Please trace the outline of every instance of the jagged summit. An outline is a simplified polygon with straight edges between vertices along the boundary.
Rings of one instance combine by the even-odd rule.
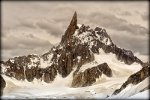
[[[62,38],[61,43],[63,43],[70,40],[71,36],[76,32],[74,31],[78,28],[77,25],[77,15],[76,10],[69,25],[66,31],[65,32],[64,36]]]
[[[58,46],[53,47],[50,51],[46,53],[41,56],[35,55],[22,56],[9,59],[8,61],[2,63],[6,66],[12,66],[10,67],[5,68],[5,71],[7,75],[15,77],[20,80],[20,79],[24,80],[26,77],[28,81],[32,81],[35,77],[38,78],[43,78],[44,82],[49,82],[54,80],[56,75],[57,75],[57,71],[63,77],[67,77],[72,71],[74,67],[77,67],[75,73],[74,71],[74,75],[77,73],[84,64],[94,61],[95,59],[94,55],[97,54],[101,54],[100,50],[102,49],[105,53],[110,53],[115,54],[118,60],[130,65],[131,64],[135,62],[142,64],[143,62],[135,56],[133,55],[132,51],[130,51],[123,49],[117,47],[112,41],[105,29],[104,29],[97,27],[95,29],[91,29],[90,27],[83,24],[81,26],[77,26],[77,13],[75,12],[69,25],[62,38],[62,40]],[[32,70],[38,70],[37,73],[33,74]],[[13,75],[12,73],[17,73]],[[103,66],[104,61],[103,63],[101,63]],[[105,66],[108,64],[104,64]],[[8,68],[9,70],[6,69]]]

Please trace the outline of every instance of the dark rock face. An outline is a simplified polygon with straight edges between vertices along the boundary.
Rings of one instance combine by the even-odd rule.
[[[144,66],[141,70],[131,75],[125,83],[123,83],[123,84],[120,88],[120,89],[115,90],[113,94],[114,95],[118,94],[119,93],[124,89],[130,84],[134,84],[135,85],[141,82],[146,78],[150,76],[149,72],[150,68],[149,66]]]
[[[77,25],[77,13],[75,12],[71,21],[70,24],[65,32],[64,37],[63,35],[61,43],[69,43],[66,41],[69,41],[77,28],[78,28]]]
[[[80,72],[75,75],[74,75],[72,83],[72,87],[89,86],[93,84],[95,81],[96,83],[96,78],[98,78],[103,74],[104,74],[109,77],[113,76],[112,75],[112,71],[107,64],[108,63],[104,63],[99,65],[98,66],[86,69],[84,72]]]
[[[125,63],[130,65],[131,64],[134,62],[135,62],[135,58],[132,52],[132,51],[119,48],[116,47],[115,50],[115,54],[116,54],[118,59],[125,62]]]
[[[1,91],[1,95],[3,95],[3,89],[5,88],[6,84],[6,83],[2,76],[0,74],[0,81]]]
[[[3,63],[5,68],[5,66],[9,66],[10,67],[6,67],[5,75],[7,75],[7,76],[16,78],[18,80],[23,80],[27,79],[30,83],[31,82],[35,79],[34,78],[38,79],[42,79],[42,77],[44,77],[43,80],[48,83],[51,81],[53,81],[55,77],[57,74],[57,68],[52,65],[49,67],[47,65],[47,68],[40,68],[39,65],[39,60],[38,60],[35,62],[34,62],[30,59],[34,59],[34,58],[27,56],[28,57],[22,56],[24,57],[13,58],[15,59],[14,62],[13,62],[10,60],[6,61],[8,62]],[[24,61],[27,61],[23,59],[28,59],[28,63],[26,62]],[[38,57],[34,55],[34,57],[38,58]],[[20,60],[22,61],[20,64]],[[19,59],[19,61],[17,60],[16,59]],[[34,63],[35,65],[32,64]]]
[[[29,81],[31,81],[29,82],[33,81],[35,74],[35,73],[37,69],[38,64],[39,66],[39,61],[35,62],[36,65],[37,66],[31,66],[31,68],[29,68],[29,64],[33,63],[35,63],[30,61],[33,61],[30,59],[34,59],[37,58],[38,60],[38,57],[34,55],[30,55],[26,56],[16,57],[14,59],[10,59],[4,63],[2,63],[6,66],[8,66],[8,67],[4,69],[7,69],[5,73],[7,76],[13,77],[17,79],[18,80],[24,80],[25,78]]]
[[[66,47],[65,48],[64,50],[60,51],[60,55],[61,54],[58,60],[58,64],[57,68],[60,75],[61,73],[62,77],[65,77],[70,74],[70,73],[75,65],[77,65],[81,67],[82,65],[88,62],[90,62],[94,60],[93,54],[92,54],[88,48],[88,46],[86,45],[78,44],[80,45],[75,45],[75,43],[76,42],[71,43],[74,44],[74,45],[70,45]],[[80,59],[77,58],[80,57]]]
[[[46,68],[44,72],[44,82],[49,83],[52,81],[53,81],[57,74],[57,69],[55,67],[51,66],[51,67]]]

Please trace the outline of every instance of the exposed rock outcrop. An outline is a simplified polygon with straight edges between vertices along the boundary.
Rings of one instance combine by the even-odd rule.
[[[125,83],[123,83],[123,85],[118,89],[114,91],[113,95],[115,95],[119,93],[124,89],[130,84],[136,85],[137,84],[141,82],[146,78],[150,76],[149,71],[150,71],[150,67],[148,66],[144,66],[141,70],[133,74],[129,77]]]
[[[6,86],[6,83],[2,76],[0,74],[0,81],[1,91],[1,95],[3,95],[3,90]]]
[[[107,64],[108,63],[104,63],[99,65],[98,66],[86,69],[84,72],[80,72],[75,75],[74,75],[72,83],[72,87],[76,87],[89,86],[93,84],[95,81],[96,83],[96,78],[98,78],[103,74],[104,74],[109,77],[113,76],[112,75],[112,71]]]
[[[66,44],[67,42],[68,44],[72,36],[75,32],[78,27],[77,26],[77,13],[75,12],[71,21],[70,24],[65,32],[64,36],[63,36],[61,41],[62,45],[64,42]]]

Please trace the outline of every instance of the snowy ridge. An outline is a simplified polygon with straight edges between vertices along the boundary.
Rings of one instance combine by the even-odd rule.
[[[136,62],[131,65],[128,65],[123,62],[119,61],[118,60],[116,57],[116,55],[111,53],[106,53],[101,49],[99,49],[100,54],[99,52],[99,54],[94,54],[95,60],[82,66],[80,70],[83,71],[94,66],[101,64],[105,62],[108,64],[113,71],[115,73],[112,75],[120,77],[120,74],[124,75],[123,74],[123,72],[125,76],[127,75],[131,75],[131,74],[136,72],[140,70],[142,67],[140,64],[136,63]]]
[[[91,49],[94,44],[96,46],[97,45],[95,41],[96,40],[101,42],[105,44],[106,45],[111,45],[112,43],[112,42],[108,36],[105,29],[100,28],[96,27],[94,31],[92,28],[91,30],[89,26],[79,25],[81,24],[78,25],[79,29],[76,29],[75,34],[74,32],[73,37],[78,39],[80,41],[76,42],[82,44],[87,43],[90,47]],[[95,34],[95,36],[92,35]]]
[[[110,98],[128,98],[129,97],[134,98],[134,96],[137,100],[137,97],[133,95],[135,95],[138,94],[141,90],[148,86],[149,80],[150,77],[147,78],[138,84],[136,85],[130,84],[123,90],[118,94],[116,95],[111,96]],[[148,94],[144,94],[145,97],[149,97],[149,95]]]

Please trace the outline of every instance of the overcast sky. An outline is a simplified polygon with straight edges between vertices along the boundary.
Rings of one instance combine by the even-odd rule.
[[[7,59],[11,57],[22,55],[35,54],[42,54],[50,49],[54,45],[58,44],[72,17],[74,12],[77,11],[78,17],[78,23],[88,25],[93,28],[97,26],[105,28],[107,32],[111,37],[114,43],[120,47],[131,50],[134,52],[138,52],[141,54],[148,54],[148,38],[149,40],[148,25],[149,20],[148,17],[148,2],[144,1],[136,2],[122,2],[118,1],[112,2],[97,1],[89,2],[83,2],[79,1],[73,2],[64,2],[66,1],[58,2],[51,2],[53,1],[47,2],[36,2],[38,1],[31,2],[23,1],[19,2],[15,1],[10,2],[4,2],[3,0],[2,5],[2,59]]]

